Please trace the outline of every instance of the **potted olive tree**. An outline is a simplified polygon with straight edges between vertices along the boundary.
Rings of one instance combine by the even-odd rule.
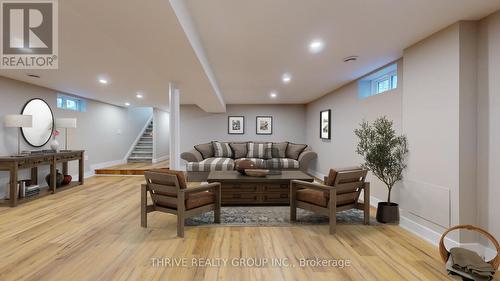
[[[394,223],[399,221],[399,207],[397,203],[391,202],[391,192],[395,184],[403,178],[403,171],[406,167],[406,159],[408,154],[407,141],[406,136],[402,135],[397,135],[393,127],[393,122],[384,117],[380,117],[371,124],[366,121],[362,122],[359,129],[355,129],[355,133],[359,140],[356,152],[364,157],[365,163],[361,165],[370,171],[387,186],[388,190],[387,202],[382,202],[378,203],[377,213],[376,217],[378,222],[387,223]]]

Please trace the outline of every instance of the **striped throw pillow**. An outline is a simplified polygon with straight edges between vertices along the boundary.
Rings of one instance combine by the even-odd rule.
[[[219,157],[232,158],[233,154],[232,150],[229,143],[224,142],[220,142],[214,141],[213,143],[214,153],[214,157],[221,158]]]
[[[260,143],[250,142],[249,141],[248,146],[247,158],[255,158],[268,159],[272,158],[272,143]]]

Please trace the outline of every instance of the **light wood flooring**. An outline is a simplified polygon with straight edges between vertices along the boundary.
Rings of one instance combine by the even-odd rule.
[[[152,212],[148,218],[149,228],[141,228],[139,219],[140,185],[143,181],[142,177],[109,177],[90,177],[84,185],[13,208],[0,207],[0,280],[207,280],[343,280],[449,280],[439,259],[437,248],[397,226],[379,225],[339,225],[336,236],[328,235],[328,226],[250,227],[187,227],[185,239],[176,238],[176,221],[173,215]],[[270,266],[254,267],[220,266],[208,267],[152,266],[152,258],[184,258],[188,258],[190,264],[191,258],[226,258],[233,262],[232,258],[288,258],[289,267]],[[316,257],[326,259],[347,259],[352,265],[343,269],[331,267],[300,267],[296,259]]]
[[[165,160],[157,163],[149,163],[137,162],[122,164],[95,170],[95,173],[99,175],[143,175],[145,171],[150,169],[165,168],[169,168],[169,160]]]

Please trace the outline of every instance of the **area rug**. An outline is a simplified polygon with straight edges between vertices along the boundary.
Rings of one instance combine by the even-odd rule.
[[[290,208],[286,206],[252,206],[248,207],[221,207],[221,224],[233,226],[288,226],[292,224],[290,221]],[[292,223],[294,224],[313,225],[329,224],[329,218],[303,209],[297,209],[297,221]],[[337,224],[363,224],[363,210],[352,209],[337,213]],[[185,226],[216,226],[213,222],[213,212],[208,212],[203,214],[186,219]],[[376,224],[372,219],[369,223]]]

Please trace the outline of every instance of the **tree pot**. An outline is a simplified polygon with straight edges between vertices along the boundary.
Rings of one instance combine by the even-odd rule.
[[[376,220],[381,223],[398,223],[400,218],[399,213],[399,206],[397,203],[379,202],[378,205],[376,217]]]

